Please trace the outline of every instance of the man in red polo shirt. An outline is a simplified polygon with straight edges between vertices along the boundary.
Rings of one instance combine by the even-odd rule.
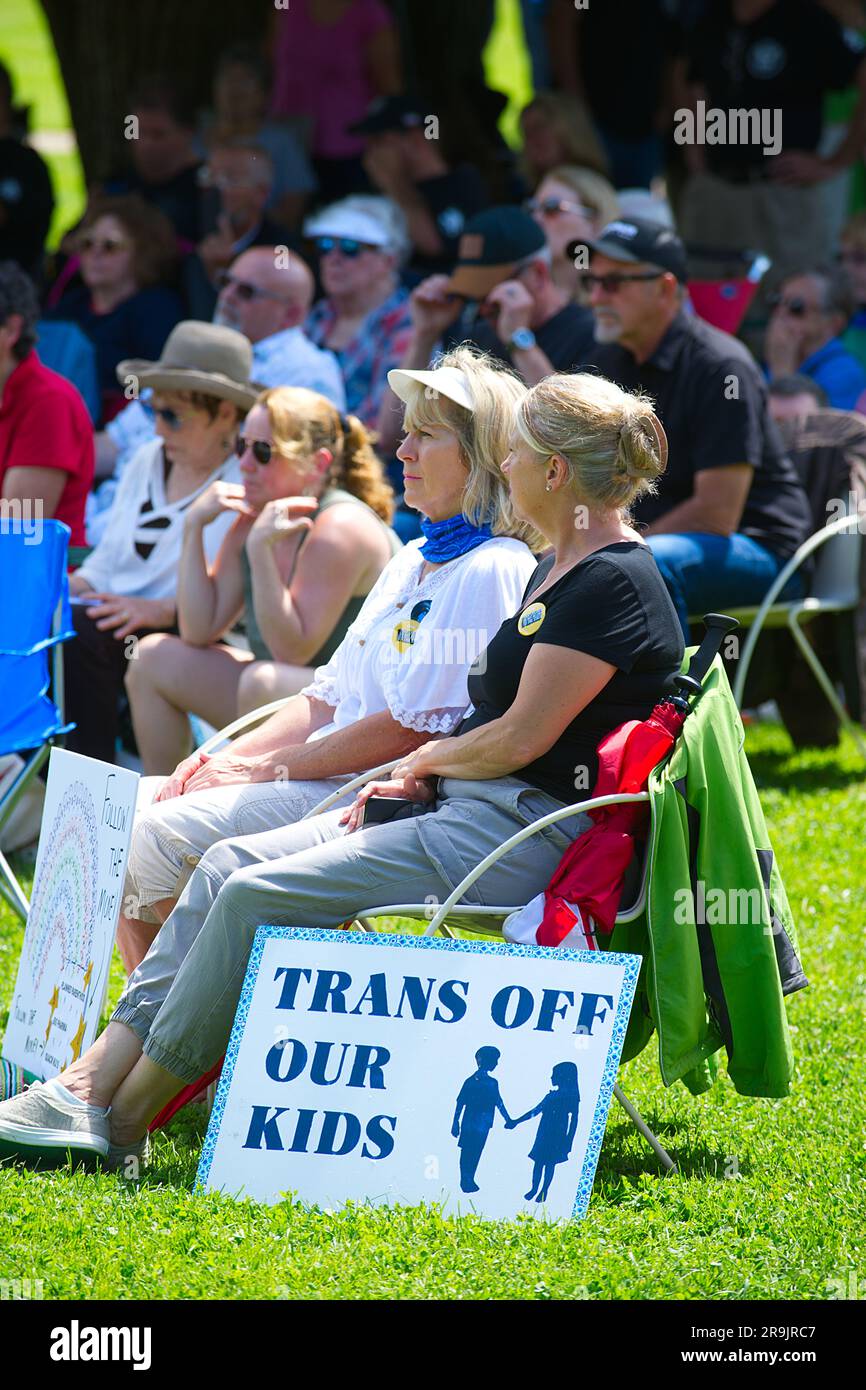
[[[85,545],[85,501],[93,480],[94,466],[93,428],[88,411],[77,389],[63,377],[42,365],[34,349],[39,308],[35,288],[25,272],[13,261],[0,262],[0,518],[13,510],[2,503],[19,503],[24,513],[29,506],[31,516],[60,519],[71,528],[70,545]]]

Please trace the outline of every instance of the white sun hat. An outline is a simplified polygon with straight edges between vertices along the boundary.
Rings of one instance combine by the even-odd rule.
[[[458,367],[444,366],[435,369],[423,370],[393,369],[388,372],[388,381],[391,388],[402,401],[408,403],[411,398],[411,383],[418,383],[430,390],[446,397],[470,411],[474,411],[474,403],[466,374]]]
[[[304,225],[304,235],[311,238],[325,236],[355,240],[370,246],[381,248],[388,246],[392,239],[384,222],[365,210],[337,203],[308,219]]]

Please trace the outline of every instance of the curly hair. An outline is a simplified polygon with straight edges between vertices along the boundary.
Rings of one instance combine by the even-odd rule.
[[[77,230],[79,239],[103,217],[114,217],[122,226],[133,245],[133,272],[139,288],[170,282],[178,257],[176,237],[170,221],[161,211],[136,194],[95,198],[89,206]]]

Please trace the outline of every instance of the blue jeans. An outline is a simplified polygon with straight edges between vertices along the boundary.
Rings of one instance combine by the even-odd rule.
[[[690,641],[689,614],[699,617],[708,612],[725,612],[727,608],[751,607],[760,604],[771,584],[786,562],[754,540],[739,533],[726,537],[704,533],[672,533],[651,536],[647,538],[678,615],[686,642]],[[778,598],[783,602],[802,595],[802,577],[796,573]]]

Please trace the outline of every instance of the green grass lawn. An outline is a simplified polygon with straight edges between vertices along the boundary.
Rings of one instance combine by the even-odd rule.
[[[114,1176],[61,1171],[39,1175],[7,1165],[0,1169],[0,1278],[41,1280],[44,1298],[125,1299],[204,1298],[825,1299],[866,1264],[866,1151],[862,1120],[866,1067],[862,1054],[866,900],[863,859],[866,788],[855,748],[791,756],[786,735],[773,725],[749,730],[748,747],[797,924],[810,988],[789,1002],[797,1067],[792,1096],[783,1102],[737,1097],[725,1073],[710,1094],[694,1099],[680,1086],[663,1090],[651,1046],[621,1074],[622,1084],[679,1162],[680,1172],[663,1179],[652,1154],[613,1106],[587,1218],[562,1229],[525,1220],[504,1223],[442,1217],[435,1208],[378,1210],[361,1207],[331,1215],[287,1203],[272,1208],[191,1192],[205,1120],[192,1106],[155,1139],[153,1163],[138,1186]],[[17,920],[0,908],[0,1023],[5,1024],[22,935]],[[110,994],[115,1000],[122,980],[116,965]]]

